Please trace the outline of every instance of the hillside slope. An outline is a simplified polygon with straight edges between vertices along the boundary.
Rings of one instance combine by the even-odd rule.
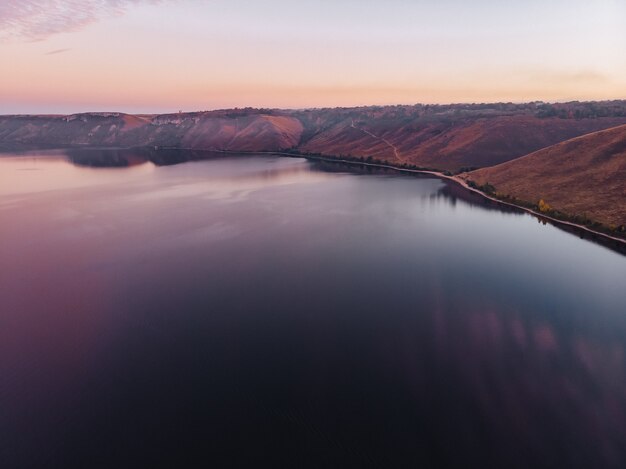
[[[371,156],[376,159],[437,169],[455,171],[465,167],[484,167],[502,163],[565,140],[588,133],[626,123],[625,118],[595,118],[577,119],[539,118],[527,115],[500,115],[458,118],[453,120],[445,119],[414,120],[404,123],[402,119],[386,119],[368,118],[346,119],[325,130],[318,133],[300,147],[304,151],[326,155]]]
[[[385,161],[395,164],[451,171],[490,166],[511,160],[548,146],[591,132],[626,124],[626,100],[605,102],[548,104],[542,103],[513,104],[509,103],[394,106],[299,110],[247,109],[155,115],[131,115],[120,113],[87,113],[64,116],[0,116],[0,146],[7,148],[23,146],[78,146],[123,147],[154,146],[173,148],[242,151],[272,151],[290,149],[304,153],[325,155],[331,157],[347,156]]]
[[[303,129],[301,122],[292,117],[267,115],[259,112],[210,112],[204,113],[185,113],[150,116],[135,116],[119,113],[87,113],[64,116],[0,116],[0,144],[9,145],[71,146],[76,145],[103,146],[158,146],[212,150],[257,151],[271,151],[295,147],[298,143]]]
[[[618,127],[589,134],[557,144],[509,162],[467,173],[462,177],[482,186],[489,184],[500,197],[505,196],[513,197],[523,202],[535,204],[542,200],[552,208],[570,217],[588,218],[601,223],[608,227],[626,226],[626,124]]]

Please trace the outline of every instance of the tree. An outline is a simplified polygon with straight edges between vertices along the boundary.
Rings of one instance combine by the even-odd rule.
[[[538,203],[538,208],[540,212],[545,213],[546,213],[552,210],[552,207],[542,199],[540,199]]]

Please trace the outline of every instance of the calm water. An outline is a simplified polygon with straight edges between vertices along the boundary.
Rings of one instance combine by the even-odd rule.
[[[437,179],[349,172],[345,167],[279,157],[216,156],[176,153],[71,151],[0,156],[0,467],[257,467],[272,464],[276,467],[469,467],[624,467],[626,463],[626,257],[524,215],[500,211]]]

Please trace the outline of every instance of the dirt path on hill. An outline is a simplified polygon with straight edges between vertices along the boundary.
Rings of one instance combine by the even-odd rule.
[[[386,139],[376,135],[369,131],[355,126],[354,119],[352,119],[351,123],[351,127],[364,133],[374,138],[383,142],[393,150],[396,160],[402,163],[406,162],[404,158],[400,156],[400,152],[396,146]]]

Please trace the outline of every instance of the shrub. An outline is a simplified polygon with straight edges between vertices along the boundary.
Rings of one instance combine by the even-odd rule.
[[[537,205],[538,208],[540,212],[545,213],[547,213],[551,211],[552,209],[552,207],[542,199],[540,199]]]

